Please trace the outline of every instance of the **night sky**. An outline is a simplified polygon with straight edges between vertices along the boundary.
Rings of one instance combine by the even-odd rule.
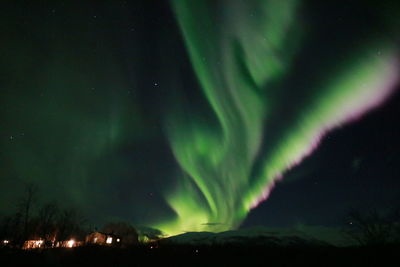
[[[39,187],[41,201],[56,201],[64,206],[78,207],[94,225],[110,221],[121,220],[160,229],[169,235],[189,231],[216,231],[255,226],[288,227],[298,224],[324,226],[340,226],[348,210],[372,207],[383,210],[400,206],[400,73],[400,4],[393,1],[255,1],[224,0],[218,1],[151,1],[108,1],[92,4],[81,1],[2,1],[0,11],[0,215],[13,212],[27,182]]]

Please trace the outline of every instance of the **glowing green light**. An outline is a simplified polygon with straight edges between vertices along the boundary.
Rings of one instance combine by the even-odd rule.
[[[371,49],[366,49],[352,58],[326,84],[310,85],[314,90],[312,96],[304,100],[303,108],[290,116],[290,125],[282,130],[280,135],[266,151],[259,151],[264,135],[265,126],[275,127],[265,122],[269,119],[281,116],[273,110],[278,105],[286,105],[277,99],[278,89],[270,86],[284,80],[294,56],[300,47],[302,35],[296,12],[298,2],[294,0],[250,1],[220,1],[212,7],[207,1],[188,1],[174,0],[173,5],[195,73],[207,99],[221,127],[215,127],[199,123],[188,115],[171,114],[168,120],[174,126],[168,129],[170,142],[175,156],[184,173],[178,188],[166,197],[169,204],[175,211],[177,216],[174,220],[154,225],[169,234],[176,234],[186,231],[221,231],[237,227],[251,208],[265,198],[276,180],[289,168],[297,164],[315,148],[326,131],[358,117],[367,110],[381,103],[389,94],[396,76],[393,49],[387,47],[383,55],[376,56]],[[255,159],[262,161],[261,171],[254,173]]]

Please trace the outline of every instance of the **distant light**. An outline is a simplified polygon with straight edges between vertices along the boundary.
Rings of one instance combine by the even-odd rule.
[[[120,242],[120,239],[119,238],[115,241]]]
[[[198,253],[199,252],[196,248],[195,252]]]
[[[3,242],[4,244],[8,244],[9,242],[9,240],[4,240]]]
[[[35,245],[40,246],[43,242],[43,240],[37,240],[36,242],[35,240]]]
[[[107,237],[106,242],[107,244],[111,244],[112,242],[112,237]]]
[[[96,243],[97,239],[99,238],[95,237],[94,239],[94,243]]]
[[[67,243],[67,247],[72,248],[74,246],[75,242],[74,240],[69,240]]]

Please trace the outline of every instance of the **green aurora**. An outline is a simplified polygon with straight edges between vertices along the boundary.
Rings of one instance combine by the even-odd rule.
[[[238,227],[250,210],[267,197],[277,179],[281,178],[284,172],[297,164],[314,150],[327,131],[359,118],[363,113],[380,104],[388,97],[395,83],[398,70],[395,49],[390,41],[381,39],[367,43],[349,55],[337,55],[341,62],[330,68],[329,78],[310,77],[307,91],[309,97],[298,99],[298,109],[287,108],[291,114],[286,116],[284,123],[276,123],[279,119],[278,108],[286,106],[281,91],[296,54],[301,49],[306,33],[298,13],[299,1],[220,1],[216,4],[209,1],[186,1],[174,0],[173,6],[195,73],[217,123],[206,123],[194,116],[173,111],[167,119],[169,141],[176,159],[183,171],[178,187],[165,197],[176,214],[176,218],[154,225],[166,233],[172,235],[187,231],[222,231]],[[272,141],[264,140],[270,131],[279,133],[271,136]]]
[[[85,214],[89,222],[97,226],[112,221],[127,221],[137,226],[147,226],[159,229],[169,235],[190,231],[222,231],[239,227],[251,210],[268,197],[274,186],[289,170],[313,152],[328,131],[356,120],[389,98],[398,77],[399,8],[382,2],[362,1],[345,4],[336,1],[254,0],[192,0],[144,1],[107,1],[95,5],[79,1],[51,1],[35,4],[12,1],[4,3],[0,12],[2,38],[0,60],[0,169],[0,216],[14,214],[26,183],[35,183],[40,190],[39,204],[56,201],[60,206],[75,207]],[[334,21],[337,12],[343,10],[344,21]],[[285,217],[288,212],[283,209],[276,217]],[[317,16],[325,16],[327,11],[329,23]],[[341,202],[343,211],[350,204]],[[338,183],[334,190],[345,186]],[[361,20],[370,17],[371,23]],[[305,212],[314,212],[306,207]]]

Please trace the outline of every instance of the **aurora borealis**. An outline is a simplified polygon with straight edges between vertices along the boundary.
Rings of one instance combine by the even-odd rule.
[[[170,229],[166,226],[166,232],[201,230],[226,230],[237,227],[251,208],[256,207],[259,202],[266,199],[276,179],[280,178],[284,171],[300,163],[302,159],[314,150],[326,132],[358,117],[387,98],[397,82],[399,69],[396,50],[388,44],[381,44],[382,50],[378,56],[377,51],[368,47],[345,63],[349,70],[339,70],[328,83],[317,89],[311,88],[314,92],[302,103],[303,107],[288,118],[291,122],[281,133],[272,146],[260,151],[264,132],[275,126],[270,121],[279,114],[274,113],[274,105],[285,105],[278,98],[279,85],[290,65],[292,56],[301,44],[301,29],[296,22],[296,11],[297,1],[260,1],[251,3],[222,1],[215,8],[203,1],[188,2],[175,0],[174,7],[194,69],[207,99],[217,118],[219,125],[211,130],[209,126],[197,125],[190,118],[186,121],[177,119],[171,122],[170,138],[175,157],[185,173],[181,186],[168,200],[178,217],[178,222]],[[257,158],[261,158],[259,170],[253,171],[253,166]],[[218,8],[222,9],[220,16],[213,16]],[[248,10],[258,10],[255,15]]]
[[[55,3],[30,7],[10,3],[3,11],[1,28],[5,35],[0,63],[4,73],[1,78],[0,107],[1,124],[0,209],[6,213],[24,182],[34,182],[41,188],[42,198],[80,207],[95,224],[110,220],[127,220],[137,225],[151,226],[171,235],[189,231],[222,231],[240,227],[250,213],[261,205],[268,205],[268,196],[290,170],[301,174],[303,160],[315,153],[327,134],[364,120],[369,113],[385,106],[398,91],[400,74],[398,21],[394,18],[400,11],[396,5],[355,2],[344,7],[332,1],[325,2],[292,0],[248,1],[196,1],[173,0],[169,1],[112,1],[96,5]],[[337,185],[336,192],[347,185]],[[341,157],[340,152],[333,151],[334,156]],[[366,153],[358,157],[369,158]],[[395,125],[394,119],[387,124]]]

